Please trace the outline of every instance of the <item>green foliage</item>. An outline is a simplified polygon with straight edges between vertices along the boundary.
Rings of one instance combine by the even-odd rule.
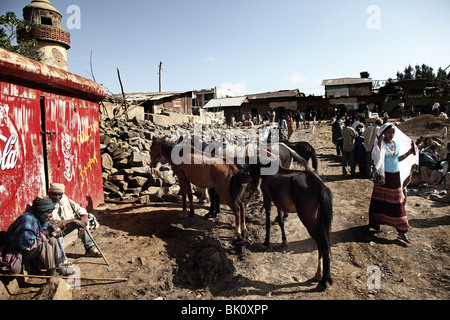
[[[360,77],[363,78],[370,78],[370,76],[369,72],[365,71],[361,71],[363,72],[360,72]]]
[[[6,12],[6,14],[0,16],[0,47],[4,48],[8,50],[25,56],[34,59],[39,60],[39,57],[34,56],[30,56],[30,47],[37,45],[37,41],[34,39],[29,40],[23,39],[18,36],[18,31],[23,31],[29,32],[32,27],[32,22],[17,18],[14,12]]]
[[[407,79],[425,79],[430,82],[434,82],[435,80],[444,79],[448,76],[445,70],[440,67],[435,75],[433,68],[425,64],[419,65],[418,63],[414,68],[409,64],[404,70],[403,72],[398,71],[396,75],[398,80]]]

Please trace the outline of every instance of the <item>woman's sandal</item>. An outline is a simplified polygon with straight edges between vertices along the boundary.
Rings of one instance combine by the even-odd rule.
[[[406,235],[408,234],[404,234],[402,235],[398,235],[397,238],[398,239],[403,241],[407,243],[411,243],[413,241]]]

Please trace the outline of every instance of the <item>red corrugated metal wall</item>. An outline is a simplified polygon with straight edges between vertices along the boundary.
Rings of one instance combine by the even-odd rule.
[[[39,91],[7,83],[0,82],[0,198],[0,230],[6,230],[10,223],[14,221],[20,211],[24,211],[26,204],[31,202],[33,196],[41,196],[45,194],[45,188],[43,172],[44,167],[43,156],[43,145],[40,121],[41,115]]]

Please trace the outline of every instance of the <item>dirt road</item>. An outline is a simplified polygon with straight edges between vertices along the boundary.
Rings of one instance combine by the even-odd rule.
[[[372,188],[371,179],[343,177],[340,161],[331,142],[331,125],[322,125],[313,132],[309,129],[302,129],[294,133],[292,141],[306,140],[315,147],[319,157],[319,175],[334,194],[334,219],[332,225],[332,252],[331,271],[334,284],[323,292],[314,291],[317,283],[308,280],[314,276],[317,265],[317,252],[315,244],[295,214],[289,214],[286,225],[289,247],[281,248],[281,234],[277,224],[272,227],[272,247],[263,248],[265,217],[259,211],[263,199],[250,203],[247,212],[248,239],[243,246],[232,243],[234,217],[226,205],[216,220],[203,219],[209,206],[197,204],[194,218],[180,218],[181,203],[157,203],[148,205],[130,204],[103,204],[95,212],[102,226],[92,233],[111,264],[107,267],[101,258],[87,258],[82,256],[84,250],[79,240],[67,249],[69,258],[81,268],[82,276],[111,277],[128,277],[128,281],[119,283],[83,282],[81,288],[73,291],[73,299],[87,300],[104,299],[138,300],[143,299],[173,300],[177,299],[204,300],[240,299],[244,300],[347,299],[450,299],[450,211],[448,205],[413,195],[408,196],[406,208],[411,227],[409,234],[413,242],[406,244],[396,239],[396,230],[383,225],[381,233],[367,231],[369,205]],[[19,299],[31,298],[33,291],[15,297]],[[277,211],[272,208],[273,220]]]

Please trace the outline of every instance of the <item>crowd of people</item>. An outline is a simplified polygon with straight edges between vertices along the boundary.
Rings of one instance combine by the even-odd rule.
[[[450,152],[450,143],[443,143],[440,139],[422,136],[415,143],[396,127],[394,123],[389,123],[386,116],[383,121],[378,117],[373,124],[367,126],[365,117],[356,118],[346,117],[337,117],[332,124],[332,141],[336,148],[336,152],[338,156],[342,154],[342,172],[344,176],[348,174],[349,166],[351,176],[356,176],[356,163],[359,167],[359,174],[363,177],[372,178],[374,183],[369,210],[369,228],[376,231],[380,231],[380,225],[390,225],[398,230],[398,239],[408,242],[412,242],[407,233],[409,226],[405,211],[405,184],[411,181],[412,171],[419,169],[420,175],[420,188],[430,185],[444,185],[448,196],[448,191],[450,187],[450,174],[449,170]],[[444,128],[444,139],[447,139],[446,134],[448,128]]]
[[[356,167],[359,166],[359,175],[369,178],[373,176],[372,167],[372,152],[376,138],[377,140],[377,132],[383,124],[387,122],[387,118],[382,119],[377,118],[374,123],[367,125],[365,117],[346,117],[341,118],[337,117],[332,124],[332,141],[336,148],[336,153],[338,156],[342,154],[342,174],[347,176],[349,167],[351,176],[357,176]],[[437,138],[422,136],[415,142],[419,153],[419,171],[421,175],[421,183],[428,184],[443,184],[447,183],[447,189],[450,185],[450,178],[448,169],[449,149],[450,145]]]

